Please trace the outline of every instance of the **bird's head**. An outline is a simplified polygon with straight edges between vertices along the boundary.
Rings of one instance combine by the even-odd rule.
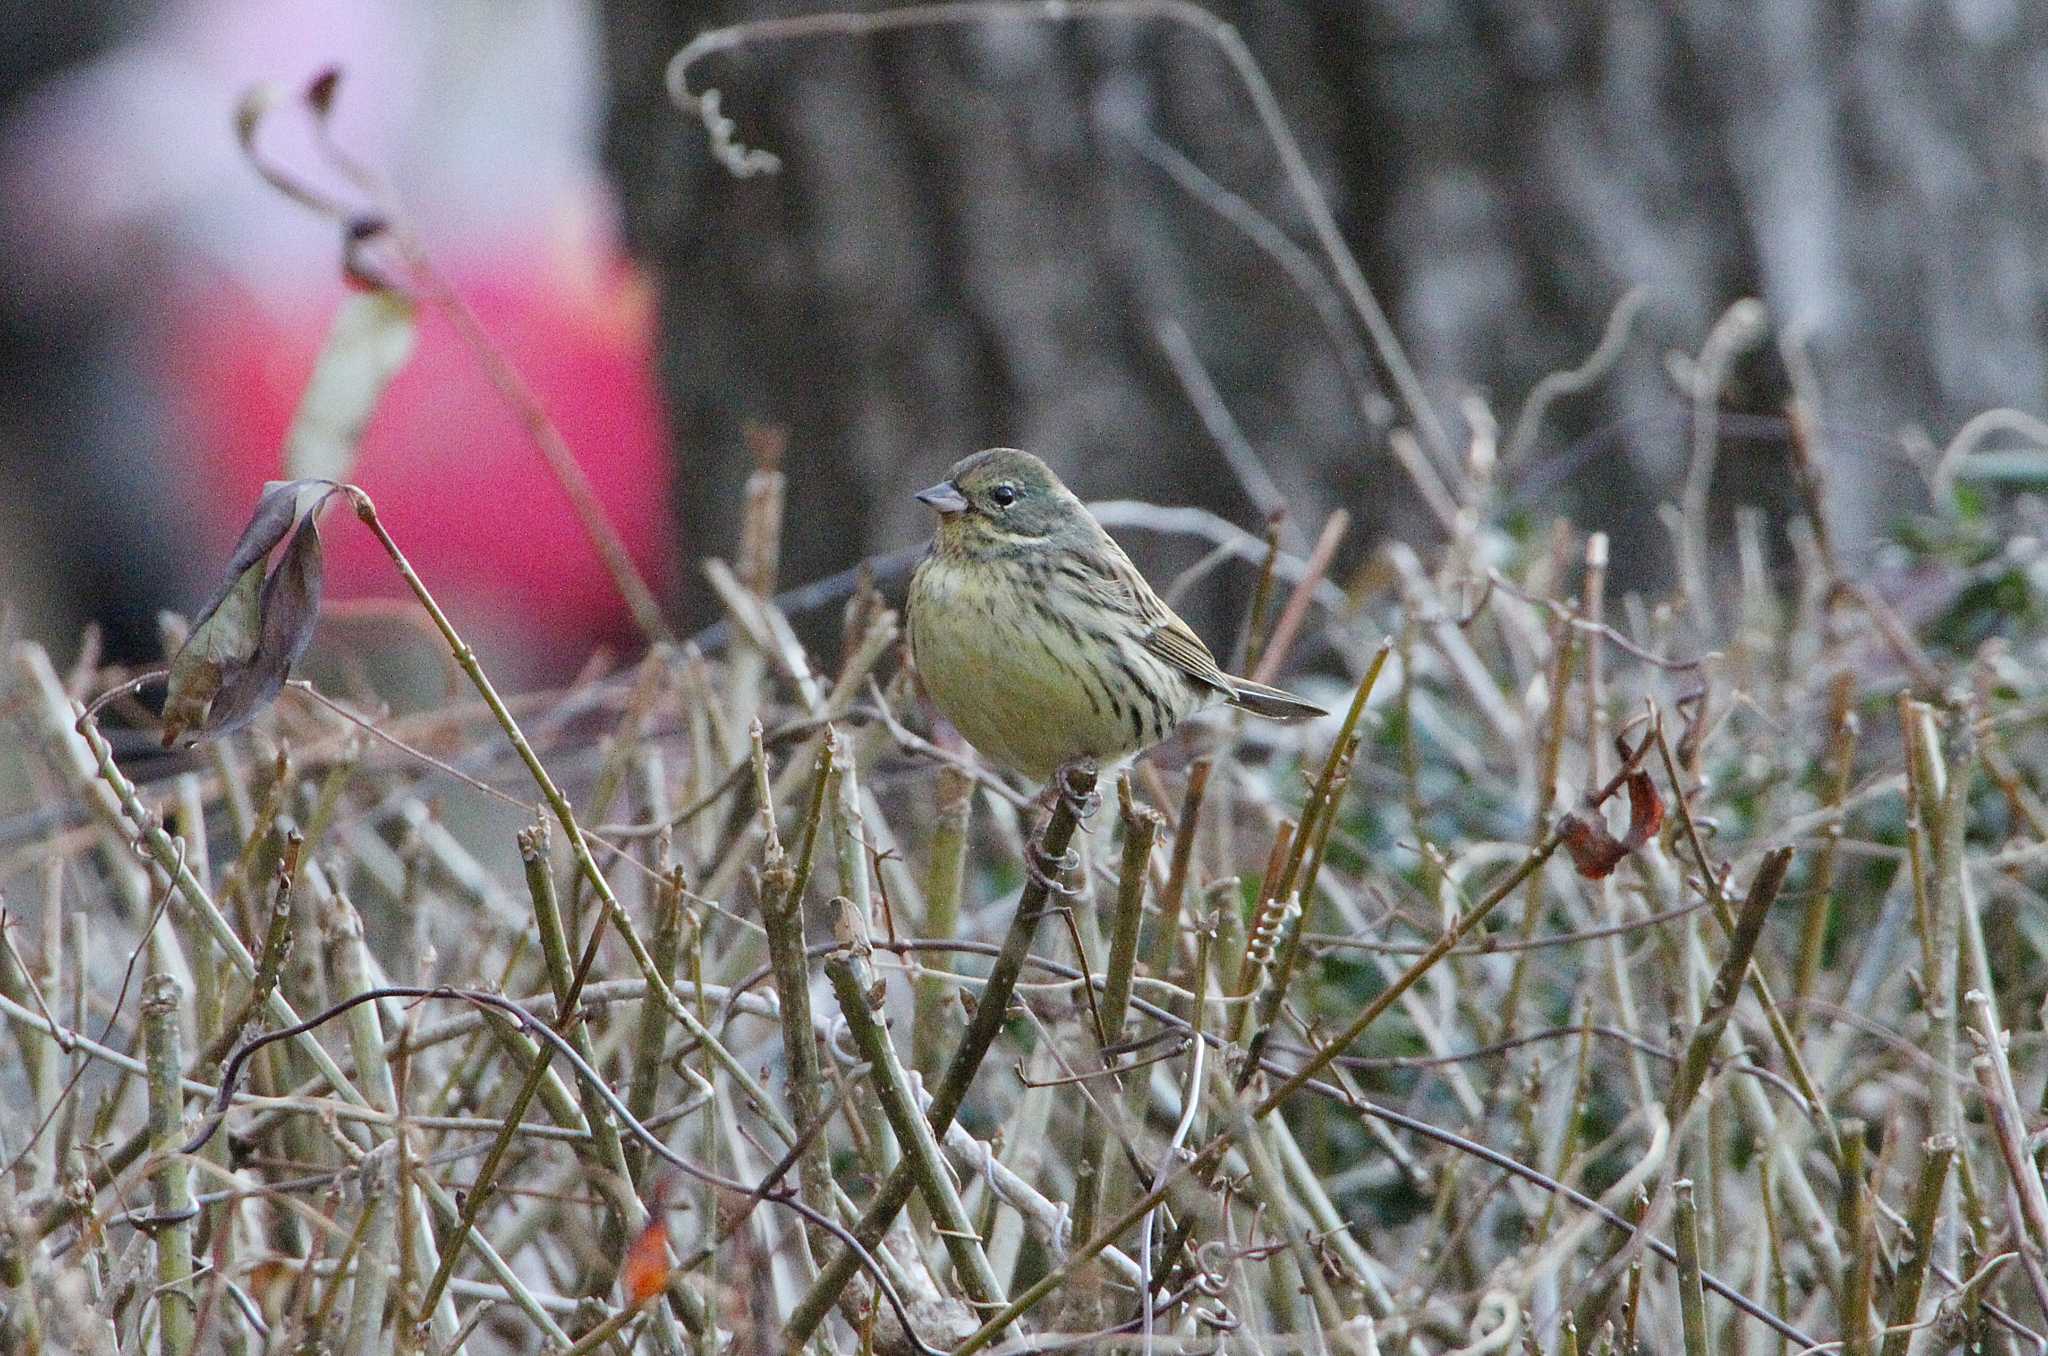
[[[915,496],[938,513],[937,539],[941,550],[975,554],[1008,554],[1022,550],[1062,544],[1071,537],[1076,545],[1084,544],[1096,530],[1085,508],[1041,459],[1018,449],[998,448],[981,451],[957,462],[946,479]]]

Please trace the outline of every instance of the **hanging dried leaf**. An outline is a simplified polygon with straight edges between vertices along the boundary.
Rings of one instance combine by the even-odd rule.
[[[223,596],[208,604],[171,663],[163,715],[163,745],[171,748],[187,729],[203,729],[209,709],[226,681],[227,672],[255,651],[260,625],[260,607],[264,576],[261,561],[238,575],[231,575]]]
[[[322,548],[316,520],[320,508],[337,487],[325,480],[298,480],[268,484],[232,555],[222,586],[195,619],[187,639],[171,662],[164,713],[163,745],[170,747],[189,734],[193,740],[229,732],[248,723],[276,697],[292,667],[310,643],[318,612],[323,573]],[[268,556],[289,533],[290,538],[274,570],[264,571]]]
[[[628,1246],[621,1271],[621,1280],[629,1306],[638,1307],[659,1296],[667,1287],[671,1271],[668,1249],[668,1231],[658,1214],[643,1229]]]
[[[1562,844],[1580,874],[1589,879],[1605,879],[1627,855],[1644,845],[1662,829],[1666,808],[1648,772],[1636,765],[1624,779],[1630,802],[1630,823],[1625,837],[1616,839],[1606,827],[1596,806],[1588,813],[1567,815],[1561,826]],[[1632,755],[1623,742],[1616,741],[1624,759],[1632,763]]]
[[[1631,851],[1642,846],[1659,833],[1665,820],[1665,805],[1648,772],[1639,770],[1628,779],[1628,791],[1631,810],[1630,823],[1624,845]]]
[[[1562,825],[1562,843],[1580,874],[1587,879],[1602,879],[1609,876],[1626,854],[1626,850],[1597,817],[1586,814],[1567,815]]]
[[[344,480],[351,474],[368,422],[389,383],[409,360],[416,338],[417,304],[411,296],[386,288],[350,292],[337,311],[286,438],[284,468],[288,477]]]
[[[246,570],[264,560],[306,512],[332,488],[331,483],[294,480],[267,482],[226,568],[226,578],[221,588],[195,620],[194,627],[203,626],[211,610],[220,603]]]
[[[243,727],[275,699],[294,665],[310,644],[318,612],[323,573],[321,543],[316,521],[310,515],[294,532],[278,564],[264,584],[260,608],[261,626],[256,649],[245,663],[229,671],[208,712],[204,733],[215,736]]]

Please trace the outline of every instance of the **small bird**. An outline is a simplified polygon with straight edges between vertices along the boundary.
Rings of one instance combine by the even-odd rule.
[[[947,479],[915,496],[939,514],[934,541],[912,575],[906,629],[914,662],[937,706],[981,754],[1034,780],[1047,781],[1060,767],[1083,760],[1107,763],[1151,747],[1200,710],[1222,702],[1277,720],[1323,715],[1325,710],[1287,692],[1225,673],[1206,646],[1157,594],[1089,511],[1038,457],[1020,450],[995,447],[958,461]]]

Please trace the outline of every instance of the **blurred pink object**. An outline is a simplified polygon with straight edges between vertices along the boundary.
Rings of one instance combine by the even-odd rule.
[[[445,314],[423,306],[418,345],[373,417],[353,478],[373,496],[387,525],[427,583],[454,609],[485,609],[494,630],[516,629],[527,643],[573,665],[597,642],[631,643],[636,635],[619,594],[520,419],[495,390]],[[619,258],[572,258],[540,245],[451,261],[444,270],[560,429],[642,572],[659,582],[669,538],[668,457],[651,371],[652,303],[635,273]],[[177,427],[206,502],[221,511],[204,529],[210,550],[223,555],[265,480],[277,478],[282,442],[341,291],[290,302],[260,302],[230,287],[182,289],[169,300],[162,353]],[[341,513],[328,530],[328,597],[336,601],[403,594],[403,587],[376,543]]]
[[[129,41],[39,89],[0,133],[0,190],[21,207],[1,228],[17,261],[16,289],[56,309],[87,301],[116,315],[135,369],[159,379],[154,401],[126,386],[101,397],[166,414],[158,522],[205,561],[223,557],[265,481],[280,475],[282,439],[341,294],[339,229],[264,185],[238,149],[232,115],[244,91],[260,82],[297,88],[330,65],[343,72],[331,125],[338,142],[394,185],[409,224],[553,417],[636,560],[657,584],[670,545],[669,460],[652,378],[652,303],[612,238],[610,201],[594,154],[597,108],[594,19],[586,5],[558,2],[421,5],[405,0],[174,0],[155,10]],[[467,622],[517,644],[530,675],[575,666],[596,642],[635,639],[616,589],[527,433],[442,315],[424,310],[419,344],[374,417],[355,475],[431,587]],[[371,539],[338,514],[328,531],[330,600],[396,595],[401,587]],[[265,152],[315,183],[354,199],[320,164],[305,117],[281,105],[263,126]]]

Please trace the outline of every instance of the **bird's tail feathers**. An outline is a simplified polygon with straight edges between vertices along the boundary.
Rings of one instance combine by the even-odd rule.
[[[1281,720],[1293,720],[1328,715],[1324,708],[1280,689],[1242,678],[1230,677],[1231,691],[1229,704],[1263,717]]]

